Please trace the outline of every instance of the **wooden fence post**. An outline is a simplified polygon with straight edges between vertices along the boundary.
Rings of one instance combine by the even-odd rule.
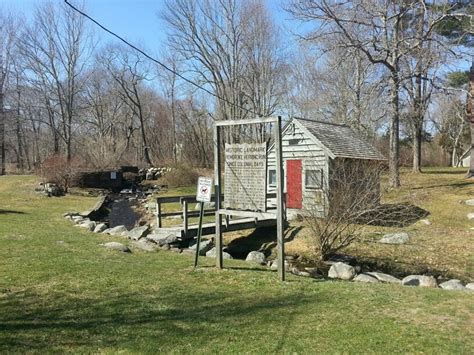
[[[215,148],[214,151],[214,163],[215,181],[214,179],[215,187],[215,206],[216,210],[215,215],[215,232],[216,254],[216,267],[222,270],[223,266],[223,254],[222,249],[223,245],[221,225],[222,225],[222,217],[220,213],[221,205],[221,164],[220,157],[221,153],[220,148],[220,127],[216,125],[214,127],[214,135],[213,139]]]
[[[188,216],[188,202],[187,200],[183,200],[183,225],[184,235],[186,238],[188,231],[188,227],[189,223]]]
[[[284,210],[283,195],[284,191],[283,186],[283,165],[282,152],[281,129],[281,116],[278,116],[274,129],[275,139],[276,164],[277,186],[277,243],[278,265],[278,272],[280,281],[285,281],[285,267],[284,236]]]
[[[157,217],[157,224],[158,228],[162,228],[162,224],[161,209],[161,202],[157,199],[156,205]]]

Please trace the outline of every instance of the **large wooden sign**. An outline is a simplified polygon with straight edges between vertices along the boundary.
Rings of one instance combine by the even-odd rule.
[[[258,211],[266,211],[266,153],[267,147],[266,143],[245,143],[243,144],[225,144],[224,200],[224,207],[228,209],[232,209]]]

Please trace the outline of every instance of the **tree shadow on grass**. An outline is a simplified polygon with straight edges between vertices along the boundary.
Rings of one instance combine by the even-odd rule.
[[[195,344],[202,349],[209,340],[221,337],[235,336],[236,329],[249,332],[263,319],[270,320],[272,328],[281,324],[281,337],[285,336],[286,325],[285,317],[291,314],[303,314],[307,303],[312,302],[324,302],[324,297],[317,301],[318,295],[292,297],[271,295],[254,295],[207,292],[197,292],[189,287],[167,289],[163,286],[159,292],[121,293],[104,294],[96,298],[75,297],[65,293],[42,295],[32,292],[10,292],[0,299],[0,352],[51,351],[81,351],[81,347],[90,350],[112,348],[136,351],[146,349],[166,352],[184,350],[191,344]]]
[[[428,211],[410,203],[397,203],[395,204],[383,204],[362,215],[357,219],[356,223],[361,224],[365,224],[377,226],[392,227],[406,227],[430,215]]]
[[[0,209],[0,215],[5,214],[26,214],[25,212],[12,210],[8,210]]]
[[[473,185],[474,181],[456,181],[452,182],[443,184],[427,185],[420,186],[416,187],[412,187],[409,189],[414,190],[433,189],[443,187],[447,187],[455,189],[464,187],[469,185]]]
[[[241,259],[245,259],[250,251],[261,251],[268,257],[276,246],[277,242],[277,229],[274,227],[266,227],[258,228],[248,235],[237,238],[233,240],[227,245],[226,250],[234,258]],[[297,227],[291,227],[286,229],[284,238],[286,243],[292,241],[303,227],[299,226]]]

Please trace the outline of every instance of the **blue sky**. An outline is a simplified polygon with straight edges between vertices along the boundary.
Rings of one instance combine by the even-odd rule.
[[[159,19],[159,13],[164,9],[164,0],[71,0],[71,3],[76,4],[84,3],[86,12],[108,28],[130,41],[155,53],[159,52],[165,41],[165,30]],[[3,8],[10,9],[17,13],[22,14],[28,18],[32,15],[36,4],[40,4],[44,0],[0,0],[0,3]],[[281,26],[288,22],[288,15],[280,8],[281,0],[267,0],[267,4],[275,19]],[[112,40],[111,36],[103,32],[99,29],[91,25],[98,37],[105,41]],[[53,0],[55,1],[62,2],[62,0]]]
[[[74,4],[84,3],[86,12],[108,28],[130,41],[149,51],[154,55],[158,55],[165,42],[165,31],[164,26],[159,19],[159,13],[164,9],[164,0],[70,0]],[[283,10],[281,5],[286,0],[265,0],[276,22],[282,29],[283,48],[288,48],[294,45],[295,41],[288,29],[299,31],[298,27],[304,26],[289,19],[289,15]],[[28,18],[32,15],[36,4],[41,4],[45,0],[0,0],[0,6],[23,15]],[[459,69],[468,70],[471,61],[462,60],[446,65],[444,71]],[[104,42],[116,40],[92,24],[90,24],[99,38]],[[60,3],[64,0],[52,0]]]

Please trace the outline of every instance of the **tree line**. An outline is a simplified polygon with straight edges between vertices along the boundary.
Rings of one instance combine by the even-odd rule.
[[[469,1],[377,0],[334,1],[330,0],[290,0],[284,3],[285,16],[293,18],[291,24],[303,24],[292,31],[278,26],[264,0],[176,0],[167,2],[157,20],[168,32],[162,52],[155,55],[169,70],[165,69],[120,41],[100,41],[87,19],[65,3],[41,1],[30,19],[0,9],[0,138],[3,175],[7,161],[19,171],[35,170],[50,156],[62,156],[68,161],[100,169],[129,164],[149,166],[166,163],[185,163],[203,167],[212,166],[212,122],[216,120],[241,119],[279,114],[284,117],[297,116],[349,124],[383,149],[389,157],[390,185],[399,187],[400,146],[408,146],[412,153],[411,162],[414,171],[422,171],[422,144],[434,139],[450,156],[450,163],[455,166],[471,145],[469,124],[466,112],[468,72],[448,69],[467,58],[474,43],[473,6]],[[225,139],[228,143],[249,139],[260,141],[269,140],[269,126],[262,125],[227,130]]]

